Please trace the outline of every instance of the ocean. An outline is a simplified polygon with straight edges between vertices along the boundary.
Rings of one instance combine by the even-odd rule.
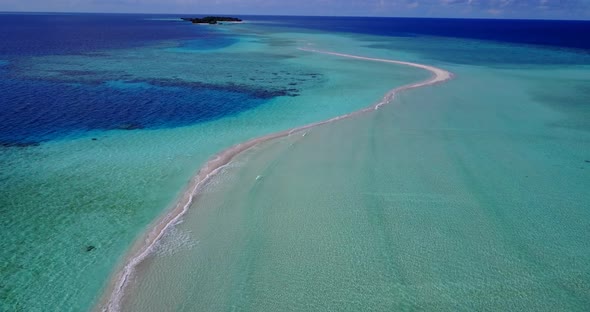
[[[211,26],[191,25],[171,15],[0,13],[0,268],[0,311],[81,311],[106,306],[122,311],[315,310],[476,310],[583,311],[590,303],[590,246],[586,243],[590,221],[588,186],[590,182],[590,45],[582,36],[590,31],[590,22],[376,18],[243,16],[245,23]],[[393,101],[364,113],[264,142],[238,154],[199,187],[188,210],[168,228],[133,268],[122,288],[117,288],[121,273],[144,246],[144,241],[188,194],[199,168],[218,153],[241,142],[354,112],[378,103],[391,89],[429,79],[431,73],[421,68],[325,54],[320,51],[429,65],[452,72],[452,80],[396,93]]]

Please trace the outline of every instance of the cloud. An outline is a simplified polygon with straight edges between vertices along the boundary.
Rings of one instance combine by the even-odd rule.
[[[496,17],[543,18],[567,18],[590,19],[590,0],[584,0],[301,0],[295,1],[273,0],[0,0],[0,11],[55,11],[78,12],[121,12],[207,14],[207,13],[289,15],[342,15],[371,16],[418,16],[441,17],[484,17],[492,15]]]

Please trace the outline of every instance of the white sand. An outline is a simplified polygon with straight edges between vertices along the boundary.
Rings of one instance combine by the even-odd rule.
[[[232,159],[242,152],[258,144],[306,130],[310,128],[347,118],[377,109],[383,105],[391,102],[397,93],[405,90],[427,86],[446,81],[452,78],[452,73],[436,67],[416,63],[393,60],[374,58],[353,55],[305,48],[299,48],[299,50],[354,59],[404,65],[424,69],[433,73],[432,77],[426,80],[392,89],[377,103],[361,110],[329,119],[257,138],[235,145],[217,154],[203,166],[192,180],[187,189],[168,213],[157,221],[154,227],[135,244],[130,252],[125,265],[113,279],[106,292],[106,296],[98,308],[103,311],[119,311],[121,301],[126,284],[138,264],[142,262],[150,253],[167,229],[175,225],[188,210],[194,199],[198,196],[202,185],[230,163]]]

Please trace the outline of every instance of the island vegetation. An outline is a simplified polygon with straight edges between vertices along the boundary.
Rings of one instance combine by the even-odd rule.
[[[238,18],[233,17],[213,16],[206,16],[208,17],[198,18],[180,18],[185,21],[189,21],[195,24],[216,24],[219,22],[241,22],[242,20]]]

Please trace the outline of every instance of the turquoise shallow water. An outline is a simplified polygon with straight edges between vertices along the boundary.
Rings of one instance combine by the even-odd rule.
[[[297,94],[269,97],[255,106],[224,117],[176,127],[152,127],[132,130],[106,129],[73,131],[40,145],[6,147],[0,150],[0,225],[0,234],[3,238],[0,254],[0,310],[15,311],[72,311],[89,310],[99,300],[103,288],[135,239],[172,204],[192,176],[206,160],[220,150],[247,139],[356,110],[379,99],[394,84],[424,79],[428,74],[412,69],[394,67],[395,75],[382,71],[379,64],[351,63],[336,59],[328,61],[316,55],[296,50],[302,38],[297,33],[266,36],[245,27],[233,30],[242,38],[232,45],[210,50],[177,49],[182,43],[170,41],[129,49],[106,50],[90,54],[30,56],[11,61],[9,74],[20,79],[69,84],[75,89],[88,86],[118,90],[122,93],[144,92],[156,95],[163,89],[176,88],[180,96],[186,95],[185,87],[228,85],[240,86],[248,91],[281,92],[285,89],[297,88]],[[317,41],[346,43],[351,41],[345,37],[322,35]],[[373,79],[359,82],[355,74]],[[342,92],[360,86],[353,94]],[[76,97],[63,99],[65,103],[76,101]],[[139,100],[128,105],[141,105]]]
[[[315,42],[319,47],[344,53],[414,61],[442,67],[455,73],[455,79],[444,84],[407,91],[379,110],[258,146],[239,156],[206,186],[182,221],[163,238],[154,254],[140,265],[126,292],[123,311],[209,311],[230,310],[253,311],[379,311],[402,310],[463,311],[585,311],[590,304],[590,246],[587,242],[590,227],[589,188],[590,126],[588,116],[588,68],[587,55],[542,48],[434,38],[384,38],[355,35],[352,42]],[[398,73],[385,64],[380,67],[391,76],[392,88]],[[332,56],[322,55],[322,62],[333,62]]]
[[[141,112],[140,123],[91,124],[58,134],[48,131],[43,142],[3,143],[0,152],[0,311],[88,311],[98,302],[111,277],[123,263],[131,245],[172,205],[200,166],[215,153],[244,140],[354,111],[374,103],[393,87],[425,79],[430,74],[412,68],[331,57],[297,50],[301,46],[367,56],[404,60],[440,66],[457,74],[453,82],[411,91],[376,112],[257,147],[240,156],[208,185],[181,223],[168,232],[154,254],[141,264],[126,293],[123,310],[151,311],[174,310],[528,310],[533,311],[582,310],[589,305],[588,195],[589,127],[588,54],[567,50],[434,37],[385,37],[321,32],[253,23],[216,29],[231,38],[170,39],[131,47],[107,48],[64,55],[41,53],[0,61],[0,79],[36,82],[31,85],[15,84],[21,89],[44,84],[54,105],[88,104],[92,108],[123,100],[131,115]],[[172,102],[175,109],[198,110],[203,105],[220,114],[183,115],[172,109],[163,116],[143,108],[164,107]],[[95,95],[93,103],[84,103],[83,91]],[[52,92],[54,85],[74,92]]]

